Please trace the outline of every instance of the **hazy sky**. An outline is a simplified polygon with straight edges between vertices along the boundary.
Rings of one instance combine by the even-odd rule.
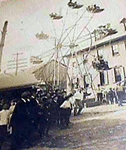
[[[6,20],[8,21],[7,35],[6,36],[5,45],[3,51],[3,65],[5,69],[8,61],[14,59],[14,54],[17,52],[23,52],[23,55],[19,57],[29,57],[33,55],[44,57],[47,55],[51,55],[55,50],[55,38],[57,42],[61,37],[61,44],[65,46],[66,45],[66,48],[63,48],[63,50],[68,48],[67,47],[72,41],[77,41],[74,43],[79,43],[79,49],[81,49],[87,44],[88,46],[91,42],[85,42],[85,35],[89,33],[87,31],[85,28],[86,23],[88,28],[91,32],[100,25],[104,25],[110,22],[113,28],[123,28],[123,26],[119,23],[122,18],[126,16],[126,10],[125,12],[126,4],[126,0],[78,0],[77,3],[85,5],[81,9],[77,10],[72,9],[67,6],[68,0],[0,0],[0,28],[2,32],[3,25]],[[94,15],[90,13],[85,11],[87,6],[91,5],[96,4],[105,9],[103,12],[95,14]],[[52,12],[60,13],[64,16],[61,20],[52,20],[49,15]],[[50,37],[46,40],[41,40],[37,39],[35,35],[42,31]],[[70,30],[71,30],[69,36],[67,36]],[[77,22],[78,19],[78,24]]]

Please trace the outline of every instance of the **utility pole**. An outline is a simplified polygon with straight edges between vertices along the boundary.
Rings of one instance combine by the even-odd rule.
[[[16,55],[16,66],[15,75],[17,75],[18,69],[18,58],[19,60],[18,56],[24,53],[17,53],[12,55]]]
[[[2,53],[4,45],[5,37],[7,30],[8,21],[5,21],[2,33],[0,44],[0,73],[1,71],[1,67]]]
[[[9,68],[7,69],[15,69],[15,75],[19,74],[18,73],[18,69],[20,68],[24,68],[27,67],[27,58],[23,58],[19,59],[19,56],[23,54],[24,53],[20,53],[18,52],[14,54],[12,54],[16,56],[15,60],[11,60],[7,62],[9,63],[8,66]]]

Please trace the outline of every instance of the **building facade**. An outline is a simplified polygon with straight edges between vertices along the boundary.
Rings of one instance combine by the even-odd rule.
[[[116,35],[115,33],[111,35],[106,36],[106,37],[102,35],[103,38],[98,38],[97,40],[96,36],[95,36],[93,44],[91,47],[88,47],[78,51],[73,54],[68,56],[70,60],[70,64],[68,70],[68,74],[69,72],[71,82],[73,86],[74,89],[76,85],[77,85],[82,88],[86,88],[91,94],[90,98],[91,97],[96,98],[97,90],[97,86],[99,83],[102,89],[103,87],[104,91],[106,91],[111,87],[113,87],[123,81],[125,76],[126,70],[126,39],[125,30],[121,31],[121,34],[116,32]],[[98,66],[100,61],[101,62],[103,62],[102,66],[99,70],[96,66]],[[70,84],[69,83],[67,87],[68,93],[71,89]],[[103,66],[106,64],[107,68]],[[99,60],[101,57],[102,61]],[[95,61],[95,66],[94,64]]]

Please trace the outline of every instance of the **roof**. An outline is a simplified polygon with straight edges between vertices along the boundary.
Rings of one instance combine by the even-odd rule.
[[[110,43],[112,45],[121,41],[125,41],[126,39],[126,35],[122,35],[122,36],[117,37],[110,40],[102,41],[104,42],[99,42],[98,44],[94,45],[91,47],[87,47],[83,49],[76,52],[78,54],[83,53],[84,51],[88,51],[90,50],[88,49],[93,50],[97,48],[101,48],[100,47],[109,45]],[[65,56],[68,57],[72,55],[70,54],[68,55]]]
[[[46,67],[46,66],[54,61],[57,63],[58,63],[58,61],[53,59],[51,61],[47,62],[47,63],[42,65],[37,68],[39,69],[36,69],[32,72],[34,73],[38,70],[40,70],[42,68]],[[60,62],[60,65],[64,67],[64,68],[68,67],[66,65]]]
[[[33,85],[39,83],[40,81],[36,78],[34,74],[30,72],[22,72],[15,76],[16,75],[9,75],[1,74],[0,77],[0,90],[2,89],[15,88]]]
[[[54,70],[55,70],[55,77],[57,80],[58,76],[58,61],[54,60],[49,61],[47,64],[45,64],[37,69],[33,72],[35,74],[36,78],[41,79],[46,82],[53,81],[54,75]],[[66,65],[62,64],[64,63],[59,62],[59,71],[60,69],[59,75],[59,79],[64,81],[66,79],[67,69]],[[55,69],[54,69],[54,65],[55,65]]]

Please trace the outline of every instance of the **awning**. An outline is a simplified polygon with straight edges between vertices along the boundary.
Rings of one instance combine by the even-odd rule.
[[[59,73],[58,70],[58,62],[53,60],[46,64],[42,63],[43,64],[38,65],[31,69],[30,67],[26,72],[26,70],[23,72],[18,72],[18,73],[16,76],[13,72],[13,74],[9,74],[5,73],[4,74],[0,74],[0,90],[4,89],[13,88],[23,87],[37,84],[42,82],[43,81],[47,83],[55,81],[54,80],[54,69],[55,71],[55,80],[57,80],[59,76],[60,83],[61,82],[67,81],[66,80],[67,69],[66,66],[60,63],[59,64]]]
[[[40,82],[41,81],[37,79],[34,74],[29,71],[27,72],[22,72],[17,74],[19,75],[15,75],[9,74],[11,75],[7,74],[9,75],[5,74],[1,74],[0,77],[0,89],[4,89],[13,88],[27,86],[36,84]]]

